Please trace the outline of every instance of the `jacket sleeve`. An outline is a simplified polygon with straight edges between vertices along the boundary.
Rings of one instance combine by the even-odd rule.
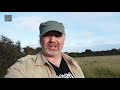
[[[25,77],[25,73],[24,64],[22,61],[23,60],[18,60],[16,63],[9,68],[8,67],[7,74],[3,77],[6,78],[24,78]]]

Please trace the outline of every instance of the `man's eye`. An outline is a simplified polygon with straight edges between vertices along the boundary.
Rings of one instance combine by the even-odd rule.
[[[55,37],[61,37],[63,35],[61,34],[56,34]]]
[[[49,34],[44,34],[43,37],[48,37],[52,35]]]
[[[50,34],[46,34],[42,36],[45,37],[49,37],[53,36],[58,37],[62,37],[62,34],[53,34],[55,35]]]

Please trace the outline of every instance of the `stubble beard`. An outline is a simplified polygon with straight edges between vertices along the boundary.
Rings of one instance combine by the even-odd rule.
[[[43,53],[48,56],[53,57],[59,54],[60,54],[60,50],[54,51],[50,51],[50,50],[46,48],[47,49],[43,48]]]
[[[48,56],[53,57],[59,54],[60,54],[60,45],[57,43],[49,43],[46,45],[48,46],[43,48],[44,54]]]
[[[46,48],[46,53],[50,56],[55,56],[59,54],[61,52],[59,50],[54,52],[52,52],[47,49]]]

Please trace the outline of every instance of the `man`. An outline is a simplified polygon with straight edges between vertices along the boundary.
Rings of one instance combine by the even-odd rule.
[[[40,32],[40,42],[42,49],[39,54],[33,55],[28,55],[19,59],[16,63],[9,68],[7,74],[6,73],[5,78],[84,78],[84,77],[83,73],[80,67],[77,62],[73,60],[73,58],[67,55],[62,52],[61,51],[63,47],[65,38],[65,32],[63,24],[59,22],[50,20],[52,21],[49,21],[41,23],[39,28]]]

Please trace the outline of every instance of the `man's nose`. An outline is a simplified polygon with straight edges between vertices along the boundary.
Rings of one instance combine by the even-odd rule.
[[[50,38],[50,42],[55,42],[56,41],[56,37],[55,36],[51,36]]]

